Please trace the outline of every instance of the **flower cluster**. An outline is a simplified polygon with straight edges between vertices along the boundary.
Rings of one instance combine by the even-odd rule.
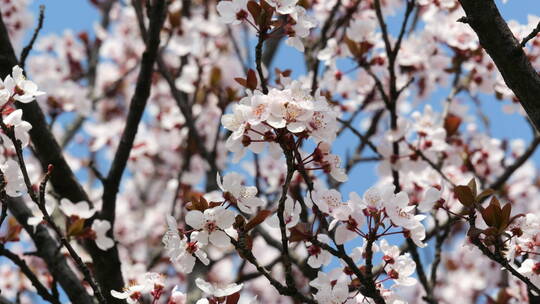
[[[287,22],[274,22],[274,28],[271,28],[271,33],[275,33],[278,29],[282,29],[284,33],[288,38],[286,44],[295,47],[299,52],[304,52],[305,48],[301,38],[305,38],[309,36],[310,30],[317,25],[317,21],[307,13],[305,8],[297,4],[298,0],[285,0],[287,1],[275,0],[261,1],[260,7],[256,2],[252,1],[252,5],[257,7],[255,15],[253,10],[248,10],[248,0],[234,0],[230,1],[220,1],[217,6],[217,10],[220,15],[221,20],[225,23],[238,24],[245,22],[251,25],[257,30],[259,30],[259,26],[263,28],[273,23],[260,20],[260,15],[261,11],[265,11],[267,20],[272,19],[272,16],[275,12]]]
[[[330,145],[334,140],[338,130],[337,113],[329,104],[325,97],[316,92],[313,97],[301,81],[293,81],[283,90],[273,88],[265,95],[258,91],[242,99],[239,103],[234,105],[231,114],[225,114],[222,119],[223,126],[232,132],[226,143],[227,148],[235,154],[233,161],[239,161],[248,149],[256,153],[262,152],[267,143],[271,155],[277,157],[281,156],[280,142],[284,141],[284,133],[293,134],[300,138],[310,138],[319,144],[315,152],[304,159],[304,164],[314,161],[322,166],[318,167],[323,169],[339,181],[346,181],[346,176],[339,166],[341,161],[339,156],[330,154]]]

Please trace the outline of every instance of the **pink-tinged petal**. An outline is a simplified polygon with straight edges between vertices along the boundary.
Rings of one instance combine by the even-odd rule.
[[[350,240],[351,240],[356,237],[356,233],[350,230],[348,230],[346,225],[341,225],[336,228],[335,237],[336,243],[337,245],[341,245]]]

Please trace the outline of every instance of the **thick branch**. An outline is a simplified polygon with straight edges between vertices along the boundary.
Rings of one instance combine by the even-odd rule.
[[[478,36],[481,45],[491,57],[504,79],[506,84],[514,93],[517,97],[537,129],[540,129],[540,102],[537,97],[540,96],[540,77],[536,71],[532,66],[521,46],[520,42],[516,39],[498,10],[493,0],[485,0],[481,1],[473,0],[459,0],[468,17],[461,19],[470,25]]]
[[[146,49],[142,56],[141,66],[138,77],[134,95],[131,101],[129,111],[123,132],[109,172],[104,185],[103,206],[100,217],[110,221],[113,228],[109,232],[111,235],[114,228],[116,199],[121,179],[124,172],[143,113],[150,93],[153,67],[158,55],[160,40],[160,34],[165,18],[166,5],[164,0],[156,0],[151,12],[150,21],[149,34]],[[113,298],[110,294],[110,290],[120,290],[123,286],[123,281],[117,247],[116,246],[100,254],[95,260],[96,267],[104,267],[97,277],[100,282],[109,303],[122,303],[123,301]],[[100,249],[93,248],[95,252]]]
[[[82,284],[73,271],[68,265],[65,256],[58,251],[59,244],[54,239],[44,225],[40,224],[35,227],[27,224],[28,218],[32,216],[32,213],[26,205],[21,199],[9,198],[8,202],[8,206],[11,213],[29,234],[33,241],[37,250],[37,255],[43,259],[47,265],[48,269],[61,286],[66,293],[68,297],[73,303],[90,304],[94,303],[92,299],[88,294]]]

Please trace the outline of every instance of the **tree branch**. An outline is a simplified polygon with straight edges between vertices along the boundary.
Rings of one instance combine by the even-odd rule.
[[[493,0],[485,0],[481,1],[473,0],[459,0],[467,16],[464,21],[471,26],[478,36],[481,45],[491,57],[504,79],[506,84],[514,93],[517,97],[537,129],[540,129],[540,102],[537,97],[540,96],[540,76],[532,66],[520,43],[514,36],[507,24],[500,14]]]
[[[31,282],[36,289],[37,293],[45,300],[51,303],[56,304],[60,304],[59,299],[51,295],[46,287],[42,284],[23,259],[22,259],[16,254],[4,247],[4,244],[0,243],[0,256],[4,256],[10,260],[19,267],[19,268]]]

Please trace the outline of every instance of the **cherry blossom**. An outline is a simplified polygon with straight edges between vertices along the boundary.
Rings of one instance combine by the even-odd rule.
[[[62,198],[60,201],[60,208],[65,215],[69,217],[77,217],[83,219],[87,219],[91,217],[95,214],[96,210],[94,208],[90,208],[88,202],[84,201],[78,202],[74,204],[70,200],[66,198]]]
[[[18,265],[16,257],[24,261],[37,280],[30,281],[27,269],[0,262],[2,296],[13,302],[31,303],[38,297],[57,303],[50,276],[57,278],[62,300],[77,303],[124,301],[128,303],[340,303],[461,303],[490,302],[526,303],[534,301],[539,282],[540,249],[539,186],[535,152],[538,148],[534,101],[514,81],[513,65],[504,64],[474,22],[466,0],[299,1],[295,0],[147,1],[146,5],[89,1],[99,13],[90,28],[59,33],[36,30],[37,38],[25,58],[21,44],[38,16],[28,1],[0,0],[0,44],[15,51],[0,55],[7,62],[20,62],[20,66],[0,66],[0,113],[4,126],[0,148],[1,192],[8,196],[0,209],[0,255]],[[516,46],[510,57],[532,67],[519,75],[520,83],[534,83],[540,66],[540,38],[533,35],[540,19],[534,15],[505,22],[513,35],[499,34],[494,49],[506,52],[505,46]],[[489,28],[498,33],[505,26]]]
[[[188,242],[184,236],[180,236],[176,222],[174,218],[168,215],[166,219],[167,221],[168,229],[162,240],[167,255],[174,264],[182,271],[186,273],[191,273],[197,259],[199,259],[203,264],[208,265],[210,261],[208,260],[207,255],[199,246],[198,242]]]
[[[130,304],[135,304],[140,303],[139,300],[141,300],[144,294],[148,293],[157,288],[164,288],[163,275],[156,273],[146,273],[142,284],[132,284],[124,288],[125,289],[121,292],[115,290],[111,290],[111,295],[118,299],[124,299]]]
[[[247,187],[242,185],[242,181],[243,179],[241,175],[235,172],[230,172],[225,175],[222,180],[218,173],[217,177],[217,181],[218,185],[223,192],[226,199],[232,201],[241,211],[249,214],[253,213],[260,207],[264,205],[264,201],[261,199],[256,197],[258,191],[256,187],[252,186]]]
[[[23,73],[23,70],[18,66],[14,66],[12,70],[12,74],[7,76],[4,80],[3,83],[4,88],[13,95],[14,99],[20,102],[25,103],[31,102],[35,97],[45,94],[45,93],[38,90],[38,86],[33,82],[29,80],[27,80]]]
[[[28,133],[32,128],[31,124],[26,121],[22,120],[22,116],[23,112],[19,109],[14,111],[4,118],[4,123],[8,128],[12,128],[16,139],[19,140],[22,148],[28,146],[30,137]],[[14,146],[10,138],[3,133],[0,133],[0,137],[1,136],[6,146],[7,146],[14,150]]]
[[[202,244],[208,244],[209,242],[218,247],[227,247],[230,243],[230,238],[223,230],[230,228],[234,221],[234,214],[232,211],[228,210],[221,206],[207,209],[203,212],[196,210],[189,211],[186,216],[186,224],[200,231],[193,238]]]
[[[248,17],[247,4],[248,0],[233,0],[231,1],[220,1],[217,5],[217,10],[219,13],[222,21],[226,23],[239,24]]]
[[[6,182],[6,186],[5,190],[8,195],[14,197],[18,197],[24,194],[27,190],[19,165],[15,160],[10,159],[0,166],[0,170],[3,172],[4,178]]]

